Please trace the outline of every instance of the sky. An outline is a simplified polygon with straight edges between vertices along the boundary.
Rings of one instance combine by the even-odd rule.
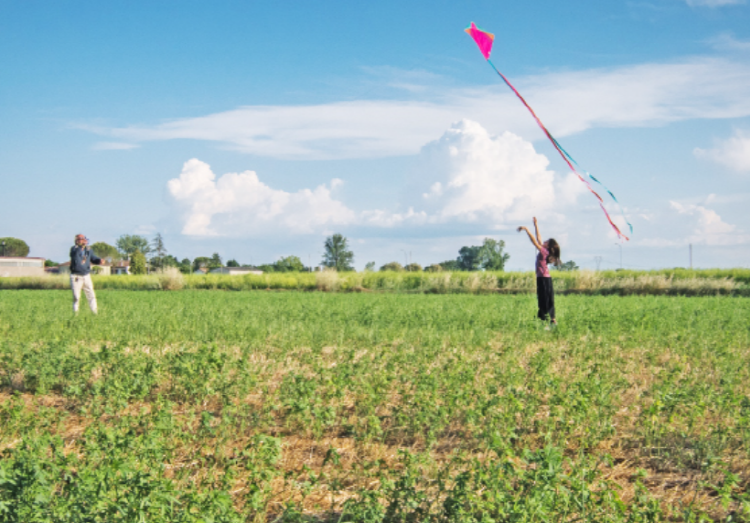
[[[705,267],[750,267],[750,51],[750,0],[550,1],[306,1],[272,2],[0,0],[0,235],[21,238],[30,245],[32,255],[63,262],[76,234],[113,244],[121,234],[163,235],[168,252],[180,259],[214,254],[246,264],[263,264],[294,254],[311,266],[321,263],[325,238],[336,232],[347,237],[356,265],[415,262],[424,266],[455,258],[463,245],[480,245],[486,237],[505,241],[509,270],[532,270],[535,248],[516,228],[538,218],[542,236],[559,240],[563,259],[591,269],[688,267]],[[606,199],[611,217],[630,238],[620,241],[586,186],[572,174],[523,105],[490,67],[464,29],[472,22],[495,35],[491,62],[513,83],[564,149],[616,195],[621,207]]]

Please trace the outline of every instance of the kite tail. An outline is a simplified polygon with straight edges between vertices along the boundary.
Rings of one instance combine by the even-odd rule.
[[[603,204],[603,200],[600,195],[596,192],[586,178],[581,175],[581,170],[577,163],[572,157],[557,141],[551,134],[538,117],[534,111],[521,95],[509,81],[494,65],[488,58],[487,61],[495,71],[515,94],[528,110],[544,133],[565,162],[569,167],[587,187],[592,194],[599,200],[600,206],[610,224],[614,229],[619,237],[629,240],[614,223]],[[612,192],[597,179],[585,171],[583,171],[588,177],[605,189],[617,205],[630,229],[631,235],[633,232],[633,227],[627,219],[622,208]]]
[[[585,170],[581,169],[585,175],[603,188],[610,196],[615,203],[621,214],[624,220],[628,226],[632,235],[633,232],[633,227],[627,218],[622,207],[614,194],[602,182]],[[570,154],[560,145],[554,137],[551,137],[557,149],[562,153],[580,170],[580,167]]]
[[[621,214],[624,220],[628,226],[632,235],[633,233],[633,226],[628,220],[624,212],[624,210],[615,196],[605,185],[592,175],[586,171],[584,171],[587,176],[602,187],[610,196],[615,203]]]

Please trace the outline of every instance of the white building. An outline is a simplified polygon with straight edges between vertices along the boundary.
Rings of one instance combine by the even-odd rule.
[[[130,274],[130,264],[129,260],[123,260],[114,262],[109,266],[110,270],[110,274],[117,275],[125,275]]]
[[[263,271],[256,268],[248,267],[222,267],[211,270],[210,272],[216,274],[243,275],[252,274],[259,275],[263,274]]]
[[[117,275],[130,274],[129,267],[129,261],[125,260],[126,261],[118,261],[111,264],[107,263],[100,265],[91,264],[91,273],[95,275]],[[58,267],[59,274],[70,274],[70,262],[63,262]]]
[[[45,258],[15,257],[0,257],[0,277],[38,276],[43,276],[46,274],[44,266]]]

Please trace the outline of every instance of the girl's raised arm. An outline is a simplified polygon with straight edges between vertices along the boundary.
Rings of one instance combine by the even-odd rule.
[[[525,226],[520,226],[517,230],[518,232],[525,231],[529,237],[530,240],[539,251],[541,251],[543,247],[542,246],[542,242],[537,240]]]
[[[535,229],[536,238],[539,246],[543,245],[543,241],[539,230],[537,218],[535,217],[534,216],[533,221]]]

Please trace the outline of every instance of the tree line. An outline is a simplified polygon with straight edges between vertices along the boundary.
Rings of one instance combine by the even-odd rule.
[[[104,242],[97,242],[91,245],[91,249],[97,256],[105,259],[112,263],[129,260],[131,274],[144,274],[150,271],[174,267],[187,274],[196,272],[202,269],[208,271],[223,267],[239,267],[256,268],[265,272],[292,272],[313,271],[313,267],[306,266],[298,256],[292,255],[280,258],[275,262],[256,265],[242,264],[234,259],[227,260],[226,265],[218,252],[210,256],[200,256],[193,259],[185,258],[181,260],[168,252],[162,235],[158,232],[151,240],[141,235],[121,235],[116,241],[114,246]],[[380,267],[379,271],[478,271],[482,270],[503,271],[511,256],[505,251],[505,241],[486,237],[481,245],[460,247],[457,258],[429,265],[424,268],[416,263],[402,265],[396,261],[388,262]],[[354,254],[349,245],[348,239],[341,234],[337,233],[326,238],[323,247],[323,255],[320,266],[343,272],[354,270]],[[12,238],[0,238],[6,256],[27,256],[30,248],[23,240]],[[577,270],[578,266],[571,260],[556,268],[563,270]],[[376,262],[368,262],[364,270],[372,271],[376,270]],[[54,261],[47,265],[57,265]]]

